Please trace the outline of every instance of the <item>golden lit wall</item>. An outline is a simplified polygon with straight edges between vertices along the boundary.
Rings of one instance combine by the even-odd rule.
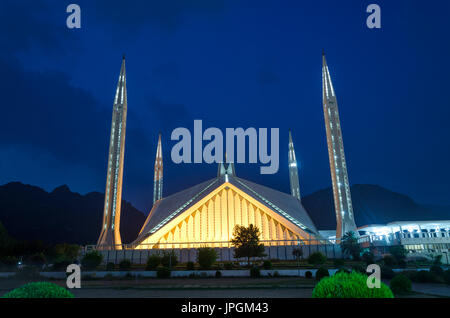
[[[307,235],[298,227],[247,194],[229,183],[224,183],[203,199],[164,226],[152,235],[147,238],[136,248],[140,249],[157,248],[194,248],[202,246],[219,247],[228,247],[231,239],[235,225],[245,225],[254,224],[260,229],[261,235],[260,240],[287,240],[308,239]],[[272,242],[272,245],[278,244],[282,245],[286,242]]]

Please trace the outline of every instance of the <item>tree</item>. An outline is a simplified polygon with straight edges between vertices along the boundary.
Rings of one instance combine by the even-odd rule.
[[[85,269],[90,270],[94,270],[100,265],[103,258],[102,254],[101,254],[97,251],[92,251],[87,253],[86,253],[82,259],[81,263],[84,270]]]
[[[217,259],[217,253],[215,249],[208,247],[203,247],[198,249],[197,261],[202,269],[210,269]]]
[[[253,257],[262,257],[266,255],[264,252],[265,250],[264,245],[260,243],[260,231],[257,227],[252,224],[251,223],[248,227],[236,225],[233,231],[233,239],[230,241],[235,248],[234,255],[235,258],[247,257],[248,265],[250,265],[250,259]]]
[[[395,258],[397,262],[401,262],[401,261],[405,260],[407,254],[407,250],[405,249],[403,245],[394,245],[396,246],[391,246],[389,249],[390,254]]]
[[[361,248],[358,242],[358,240],[354,232],[352,231],[348,231],[350,232],[345,233],[341,240],[341,248],[344,253],[348,255],[351,255],[354,260],[359,260],[360,258]]]

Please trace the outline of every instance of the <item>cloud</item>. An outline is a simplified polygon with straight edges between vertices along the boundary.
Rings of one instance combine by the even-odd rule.
[[[40,47],[57,55],[60,51],[64,49],[64,43],[71,43],[73,48],[74,34],[69,32],[65,25],[65,18],[66,14],[64,5],[43,1],[32,1],[22,2],[11,0],[4,0],[0,2],[0,29],[2,33],[0,40],[1,47],[0,56],[7,57],[20,51],[25,51],[35,47]]]

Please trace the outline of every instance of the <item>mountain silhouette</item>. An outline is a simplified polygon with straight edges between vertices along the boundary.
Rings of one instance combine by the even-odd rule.
[[[393,192],[377,185],[358,184],[351,186],[351,192],[355,221],[358,227],[371,224],[384,224],[397,221],[415,221],[446,220],[450,219],[450,206],[434,206],[418,204],[409,197],[405,195]],[[336,227],[336,221],[332,189],[328,188],[313,193],[302,198],[302,203],[319,230],[334,230]]]
[[[59,243],[96,244],[101,228],[104,200],[104,194],[97,192],[93,192],[83,195],[71,191],[67,185],[62,185],[49,192],[35,186],[23,184],[19,182],[13,182],[0,186],[0,221],[12,237],[23,240],[40,240],[47,243]],[[376,185],[353,185],[351,189],[356,226],[372,224],[383,224],[395,221],[438,220],[450,219],[450,206],[429,206],[416,203],[407,196],[393,192]],[[313,193],[302,198],[302,203],[319,230],[334,230],[336,226],[332,189],[328,188]],[[147,216],[126,201],[122,201],[122,207],[120,231],[123,243],[130,243],[136,238]]]
[[[104,194],[97,192],[93,192],[83,195],[71,191],[67,185],[59,186],[49,193],[39,187],[23,184],[19,182],[13,182],[0,186],[0,221],[11,236],[18,239],[33,240],[40,240],[47,243],[59,243],[96,244],[102,224],[102,220],[104,200]],[[135,239],[145,219],[145,215],[134,207],[129,202],[122,200],[122,207],[120,231],[123,243],[129,243]]]

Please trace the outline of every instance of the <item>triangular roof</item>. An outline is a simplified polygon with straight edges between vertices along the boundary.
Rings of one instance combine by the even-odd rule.
[[[226,174],[206,181],[162,199],[157,202],[153,207],[144,224],[135,243],[140,243],[147,237],[155,233],[176,217],[184,212],[224,183],[228,182],[284,218],[302,229],[306,232],[315,236],[319,235],[317,229],[306,211],[299,200],[289,194],[278,191],[229,174]]]

